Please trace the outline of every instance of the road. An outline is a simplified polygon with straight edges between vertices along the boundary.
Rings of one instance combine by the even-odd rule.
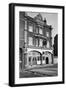
[[[45,66],[35,67],[27,69],[26,69],[22,72],[20,72],[20,76],[21,78],[24,77],[22,78],[27,77],[44,77],[53,76],[57,76],[58,72],[58,67],[56,63],[55,65],[51,65],[47,66],[48,65]]]

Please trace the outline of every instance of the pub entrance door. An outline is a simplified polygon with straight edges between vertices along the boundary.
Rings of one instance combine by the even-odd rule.
[[[50,58],[46,57],[46,64],[49,64],[49,59]]]

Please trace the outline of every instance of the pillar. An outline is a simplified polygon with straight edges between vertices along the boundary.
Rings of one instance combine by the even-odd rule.
[[[54,62],[53,59],[54,61],[53,57],[53,53],[52,55],[52,64],[54,64]]]

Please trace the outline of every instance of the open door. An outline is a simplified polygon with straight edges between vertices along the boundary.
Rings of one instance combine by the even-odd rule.
[[[46,64],[49,64],[49,59],[50,58],[46,57]]]

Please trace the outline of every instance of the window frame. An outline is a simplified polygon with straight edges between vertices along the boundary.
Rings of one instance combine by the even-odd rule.
[[[33,37],[29,36],[28,39],[28,44],[29,46],[33,46]],[[32,44],[29,44],[29,38],[32,38],[31,42],[32,40]]]
[[[33,24],[31,23],[29,23],[28,26],[28,30],[29,32],[33,32],[34,30]],[[32,31],[30,31],[29,27],[32,26]]]
[[[40,39],[39,38],[39,47],[41,47],[44,45],[43,44],[43,39]],[[42,46],[41,45],[40,42],[40,40],[42,41]]]
[[[40,26],[39,29],[39,34],[43,35],[43,30]],[[42,33],[40,33],[40,30],[42,30]]]

